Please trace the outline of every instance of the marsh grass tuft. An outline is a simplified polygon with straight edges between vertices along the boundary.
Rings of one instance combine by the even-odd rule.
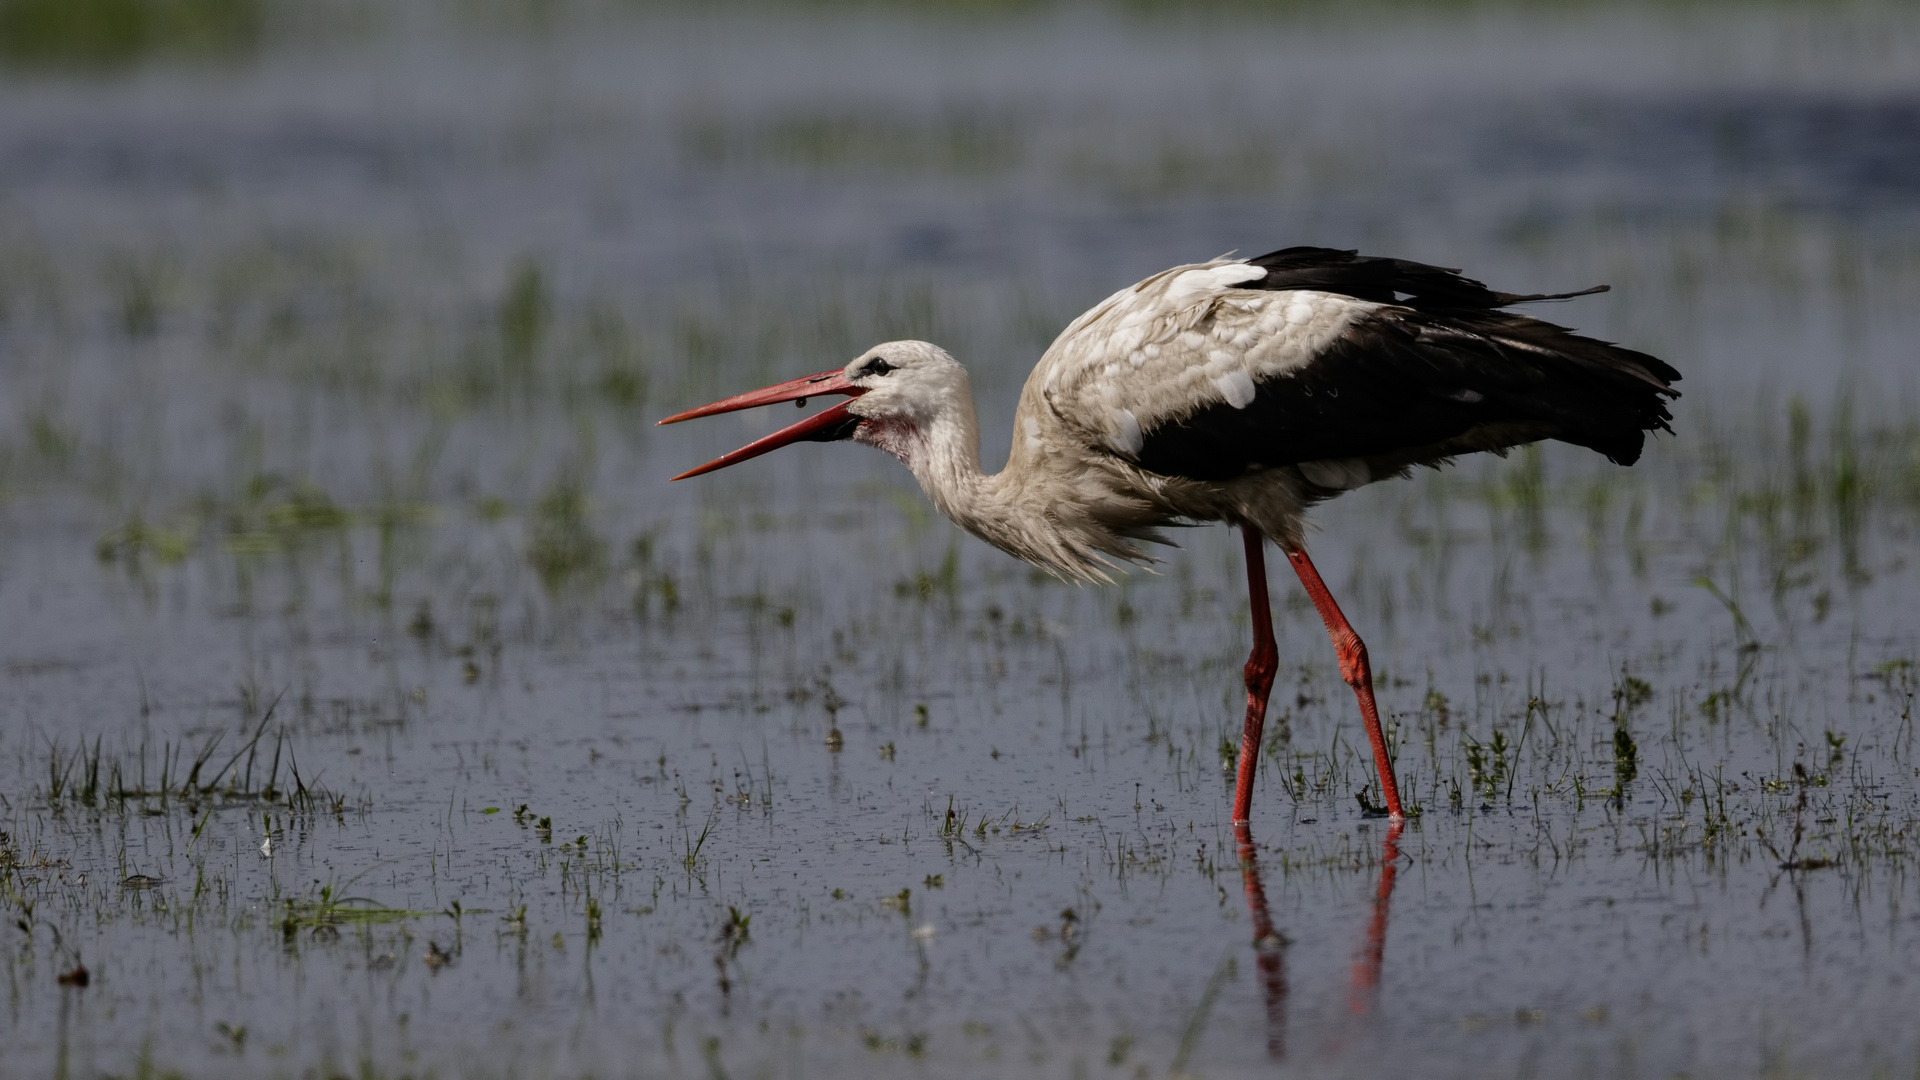
[[[283,899],[279,927],[283,935],[290,938],[301,929],[317,931],[334,930],[342,926],[364,926],[443,916],[453,918],[457,923],[461,915],[479,913],[475,911],[462,911],[457,907],[444,911],[415,910],[389,907],[364,897],[339,896],[339,889],[352,884],[351,880],[338,886],[330,882],[321,886],[308,897]]]
[[[576,478],[563,475],[548,487],[534,506],[529,522],[528,557],[546,591],[557,594],[572,588],[590,585],[604,567],[607,543],[590,526],[585,490]]]
[[[225,58],[243,55],[256,48],[263,30],[265,12],[259,0],[0,0],[0,59],[13,66],[41,68],[113,69],[156,56]]]
[[[526,258],[517,266],[501,300],[497,316],[502,362],[510,378],[524,383],[532,378],[551,317],[552,302],[544,274],[538,262]]]

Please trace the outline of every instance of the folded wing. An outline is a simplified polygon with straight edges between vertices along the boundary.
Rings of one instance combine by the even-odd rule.
[[[1588,447],[1624,465],[1638,459],[1646,431],[1667,429],[1677,371],[1656,358],[1500,308],[1508,304],[1583,294],[1499,294],[1451,270],[1327,249],[1291,248],[1254,259],[1175,268],[1114,296],[1067,329],[1036,373],[1050,410],[1089,441],[1158,474],[1217,481],[1283,465],[1304,465],[1309,481],[1336,489],[1457,454],[1552,438]]]

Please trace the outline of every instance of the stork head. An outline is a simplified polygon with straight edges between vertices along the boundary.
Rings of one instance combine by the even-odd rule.
[[[714,402],[661,420],[660,425],[791,400],[804,405],[808,397],[839,393],[855,399],[829,408],[672,479],[679,480],[724,468],[796,442],[856,440],[877,446],[907,460],[925,431],[959,402],[971,403],[970,383],[965,368],[946,351],[927,342],[907,340],[876,345],[845,366]]]

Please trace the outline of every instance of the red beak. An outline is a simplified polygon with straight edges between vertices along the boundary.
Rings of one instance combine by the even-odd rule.
[[[851,414],[844,403],[818,413],[705,464],[672,477],[675,481],[714,471],[767,453],[786,445],[802,441],[831,442],[850,438],[861,418]],[[808,397],[827,394],[843,394],[854,398],[867,391],[846,379],[843,368],[828,371],[732,397],[673,415],[657,422],[661,425],[792,400],[803,405]]]

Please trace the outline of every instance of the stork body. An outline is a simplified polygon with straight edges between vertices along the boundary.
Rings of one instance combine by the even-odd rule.
[[[1267,698],[1277,665],[1264,563],[1265,539],[1278,543],[1321,614],[1356,694],[1376,757],[1385,809],[1397,819],[1403,811],[1372,693],[1367,654],[1304,551],[1304,514],[1312,504],[1351,489],[1457,456],[1554,438],[1595,449],[1621,465],[1638,459],[1646,431],[1667,429],[1676,371],[1657,359],[1501,309],[1513,303],[1583,296],[1498,294],[1452,270],[1328,249],[1290,248],[1253,260],[1224,259],[1172,268],[1116,293],[1072,322],[1037,363],[1021,392],[1007,466],[989,475],[979,465],[979,431],[967,371],[944,350],[922,341],[889,342],[836,369],[677,414],[661,424],[824,393],[854,398],[674,479],[731,465],[793,442],[853,440],[879,447],[904,462],[941,512],[987,543],[1067,579],[1105,582],[1120,565],[1155,562],[1142,543],[1164,543],[1161,527],[1219,520],[1243,530],[1255,643],[1244,672],[1248,697],[1233,820],[1247,821]]]

